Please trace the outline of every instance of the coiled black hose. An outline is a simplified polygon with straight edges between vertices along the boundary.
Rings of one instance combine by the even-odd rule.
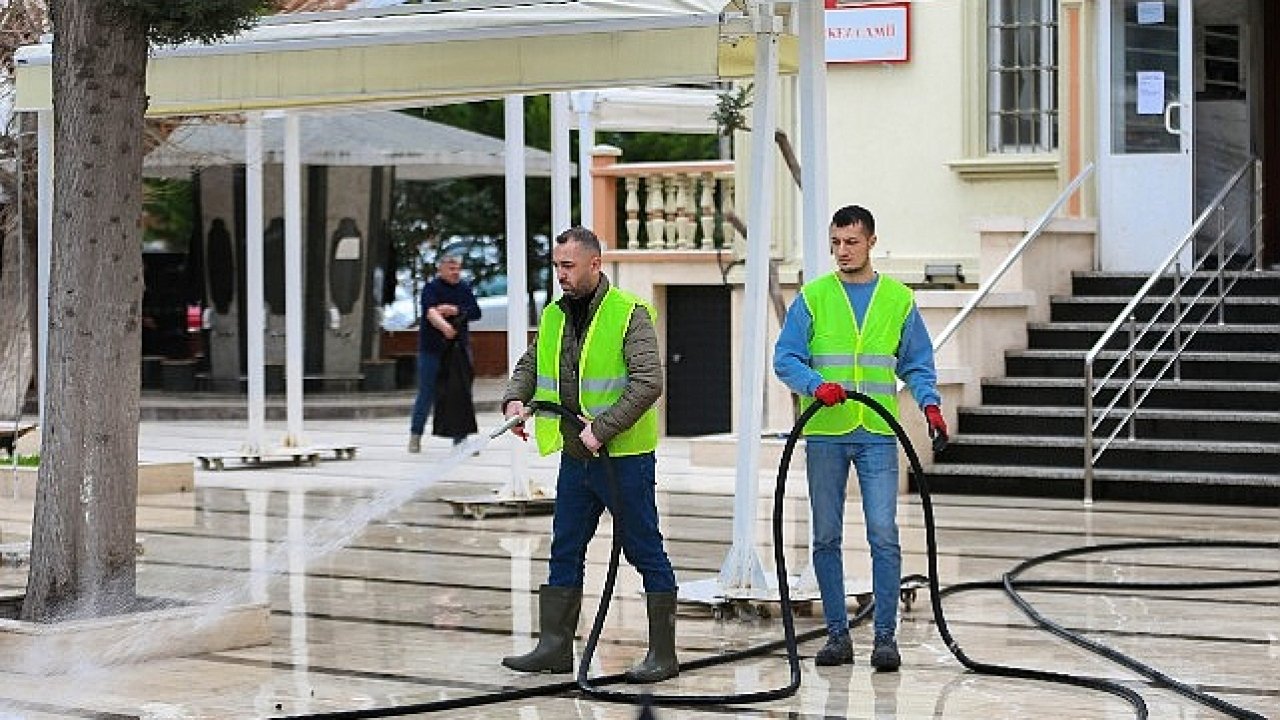
[[[733,694],[707,695],[633,693],[602,689],[598,681],[588,677],[590,665],[605,622],[616,582],[623,532],[619,513],[620,501],[618,483],[606,449],[601,446],[599,453],[603,461],[615,509],[612,513],[613,533],[609,564],[599,606],[579,664],[576,679],[578,687],[592,698],[618,703],[693,706],[765,702],[790,697],[797,692],[802,681],[783,539],[783,513],[786,477],[800,430],[822,406],[814,404],[800,417],[787,440],[780,463],[775,492],[772,527],[775,567],[784,633],[784,640],[790,671],[789,683],[781,688]],[[694,663],[684,663],[679,666],[682,671],[710,665],[737,661],[769,651],[760,646],[742,651],[722,654]],[[534,409],[555,412],[580,430],[583,423],[576,415],[558,405],[534,402]]]
[[[950,632],[941,603],[943,596],[973,590],[1001,589],[1042,628],[1137,671],[1155,682],[1233,717],[1248,720],[1267,720],[1261,715],[1199,691],[1114,650],[1069,631],[1041,616],[1017,591],[1044,588],[1186,590],[1275,587],[1280,581],[1263,580],[1181,583],[1128,583],[1020,580],[1018,576],[1035,566],[1072,556],[1108,551],[1178,547],[1222,547],[1280,549],[1277,543],[1214,541],[1120,543],[1071,548],[1026,560],[996,582],[971,582],[940,588],[938,578],[936,529],[930,492],[918,454],[897,419],[875,400],[859,392],[848,392],[849,399],[867,405],[889,424],[907,456],[921,499],[926,532],[928,576],[904,576],[903,584],[928,581],[935,624],[950,653],[966,668],[977,673],[1065,684],[1109,693],[1129,702],[1139,720],[1148,718],[1148,707],[1139,693],[1119,683],[1106,679],[974,661],[964,652]],[[704,705],[770,701],[795,695],[800,683],[798,643],[826,635],[825,627],[797,635],[794,628],[782,534],[785,486],[794,449],[805,425],[823,405],[815,403],[802,413],[789,434],[779,464],[772,521],[774,552],[785,638],[738,651],[681,663],[680,671],[690,671],[767,654],[785,646],[791,673],[789,683],[782,688],[734,695],[655,695],[604,690],[599,686],[623,682],[622,673],[588,679],[587,674],[610,604],[619,564],[622,534],[617,515],[613,513],[614,532],[606,583],[575,680],[450,699],[386,707],[290,716],[279,720],[349,720],[410,715],[488,705],[561,694],[577,689],[596,699],[633,704]],[[552,412],[579,424],[581,420],[559,405],[535,401],[534,410]],[[617,508],[617,483],[603,447],[601,452]],[[851,620],[851,626],[868,618],[873,606],[868,603]]]

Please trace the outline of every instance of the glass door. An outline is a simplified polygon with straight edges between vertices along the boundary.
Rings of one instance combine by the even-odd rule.
[[[1160,265],[1191,225],[1194,190],[1192,84],[1192,0],[1108,0],[1099,13],[1100,152],[1099,183],[1100,263],[1103,270],[1149,271]]]

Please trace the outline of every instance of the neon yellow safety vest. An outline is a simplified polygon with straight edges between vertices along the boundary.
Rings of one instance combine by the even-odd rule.
[[[801,292],[813,322],[809,347],[812,366],[826,382],[839,382],[847,390],[857,390],[879,402],[898,420],[896,373],[897,353],[906,319],[914,303],[912,291],[899,281],[882,275],[878,280],[860,327],[842,282],[834,272],[805,285]],[[893,435],[892,429],[880,415],[859,401],[847,402],[818,411],[805,427],[804,435],[844,435],[860,427],[877,434]],[[817,400],[807,396],[801,399],[801,412]]]
[[[651,304],[614,287],[609,287],[587,329],[579,362],[579,401],[583,415],[589,419],[595,418],[619,400],[627,384],[627,369],[623,351],[623,341],[635,306],[644,307],[653,321],[657,314]],[[546,307],[540,321],[536,350],[537,384],[533,399],[560,404],[559,382],[561,345],[566,318],[564,311],[553,302]],[[653,452],[657,447],[658,427],[656,408],[650,407],[634,425],[611,439],[607,446],[610,456],[618,457]],[[535,435],[540,453],[545,456],[564,447],[559,416],[539,412],[535,417]]]

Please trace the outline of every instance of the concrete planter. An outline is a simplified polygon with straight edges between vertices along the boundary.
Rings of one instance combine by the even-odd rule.
[[[194,470],[191,462],[152,462],[140,461],[138,468],[138,494],[158,494],[192,492],[194,485]],[[34,498],[38,469],[34,467],[16,467],[17,498]],[[0,478],[6,479],[10,477],[11,469],[0,464]]]
[[[105,666],[184,656],[266,644],[271,640],[269,605],[263,603],[218,606],[186,605],[141,611],[115,616],[54,623],[33,623],[0,618],[0,672],[31,674],[56,674]],[[23,597],[21,593],[0,593],[0,607],[15,615]]]

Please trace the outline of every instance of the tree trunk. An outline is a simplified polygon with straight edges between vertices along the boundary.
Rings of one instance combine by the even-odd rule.
[[[0,229],[3,233],[3,248],[0,252],[0,399],[0,419],[11,420],[21,413],[32,378],[37,375],[32,340],[36,335],[35,301],[37,294],[36,184],[33,172],[36,166],[35,117],[30,113],[16,113],[6,108],[0,115],[8,134],[0,136],[0,158],[8,161],[0,173],[0,189],[7,203],[0,210]],[[43,3],[29,1],[21,3],[0,3],[0,64],[5,72],[7,92],[12,92],[13,54],[20,45],[38,41],[43,28],[45,13]]]
[[[142,147],[147,49],[146,28],[139,19],[109,14],[111,4],[100,0],[53,0],[50,11],[55,32],[53,59],[55,174],[46,414],[33,528],[31,565],[22,616],[24,620],[49,621],[114,614],[129,609],[135,598],[135,539],[140,352]]]

